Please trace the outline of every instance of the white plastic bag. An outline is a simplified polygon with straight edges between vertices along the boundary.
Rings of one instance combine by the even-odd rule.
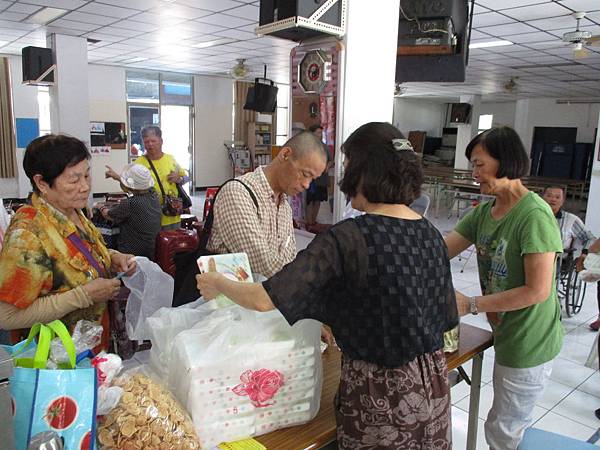
[[[291,327],[277,309],[263,314],[234,306],[213,310],[191,329],[179,333],[174,340],[169,370],[169,387],[190,413],[203,448],[209,449],[223,441],[234,441],[245,437],[261,435],[278,429],[307,422],[316,416],[319,409],[322,384],[322,362],[319,348],[321,323],[311,320],[302,320]],[[198,307],[199,311],[208,310],[212,301]]]
[[[150,350],[150,365],[152,369],[163,381],[167,381],[174,339],[180,332],[190,329],[203,318],[213,311],[213,302],[209,302],[207,307],[198,310],[200,305],[205,304],[204,300],[201,297],[199,300],[173,308],[161,308],[146,320],[152,346]]]
[[[75,353],[78,355],[86,350],[90,350],[100,344],[103,330],[102,326],[86,320],[79,320],[75,326],[72,335],[72,339],[75,346]],[[59,336],[51,340],[51,347],[50,358],[55,364],[66,363],[69,361],[69,357]]]
[[[586,256],[584,263],[584,270],[580,272],[580,276],[583,281],[588,282],[595,282],[600,281],[600,254],[596,253],[591,253]]]
[[[130,293],[128,299],[125,312],[126,322],[126,328],[128,336],[131,340],[143,340],[150,339],[150,333],[146,325],[146,319],[162,307],[170,307],[172,303],[174,281],[172,277],[166,273],[155,263],[144,257],[136,257],[137,265],[137,269],[133,275],[129,276],[123,277],[123,281],[126,287],[130,289]]]

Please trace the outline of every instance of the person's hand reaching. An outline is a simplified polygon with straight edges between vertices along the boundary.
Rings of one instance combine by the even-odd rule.
[[[113,169],[110,166],[106,165],[105,164],[106,169],[107,169],[105,173],[105,178],[111,178],[118,181],[120,180],[120,175]]]
[[[109,279],[103,278],[97,278],[83,285],[83,288],[90,297],[94,303],[99,303],[106,302],[119,292],[121,285],[120,280],[113,278]]]
[[[218,283],[224,276],[217,272],[209,272],[196,275],[197,285],[198,290],[205,300],[211,300],[217,297],[220,293],[220,291],[217,287]]]

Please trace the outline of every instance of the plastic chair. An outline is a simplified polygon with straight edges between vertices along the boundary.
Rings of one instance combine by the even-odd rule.
[[[410,204],[410,208],[422,216],[426,216],[430,203],[430,198],[428,194],[423,193],[416,199]]]
[[[539,429],[532,428],[528,428],[525,432],[523,439],[519,445],[518,450],[590,450],[599,448],[592,444],[598,440],[598,431],[586,442]]]

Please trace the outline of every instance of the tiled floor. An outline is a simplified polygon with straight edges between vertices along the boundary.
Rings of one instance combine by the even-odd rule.
[[[587,440],[600,426],[600,421],[594,416],[594,410],[600,407],[600,372],[584,365],[597,333],[587,327],[598,316],[595,285],[590,285],[587,291],[581,312],[573,318],[564,318],[563,323],[566,334],[563,349],[555,361],[550,381],[534,412],[535,422],[533,426],[541,429],[555,432],[578,439]],[[469,387],[463,382],[452,388],[452,403],[453,439],[455,449],[465,449],[466,443],[469,397]],[[451,262],[455,288],[468,295],[480,295],[475,256],[464,262],[471,252],[465,251],[463,260],[456,258]],[[485,352],[483,366],[477,449],[487,449],[483,431],[484,420],[491,405],[493,394],[491,381],[494,353],[493,348]],[[429,215],[429,219],[444,233],[450,232],[457,220],[456,216],[449,218],[442,208],[438,218],[433,217],[433,210]],[[480,327],[490,329],[485,318],[480,315],[463,317],[463,321]],[[199,218],[204,200],[203,194],[195,194],[193,211]],[[323,203],[319,217],[321,221],[326,222],[329,208]],[[468,364],[464,366],[469,374],[472,367]],[[144,354],[136,357],[143,361]]]

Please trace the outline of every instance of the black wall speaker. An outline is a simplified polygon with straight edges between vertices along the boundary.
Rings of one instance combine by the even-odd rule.
[[[470,122],[471,114],[471,104],[467,103],[452,103],[451,106],[450,122],[454,123],[458,123],[465,124]]]
[[[283,20],[301,17],[308,18],[324,4],[327,0],[260,0],[259,26],[271,24]],[[301,24],[293,23],[290,27],[269,33],[269,34],[289,40],[299,41],[313,37],[322,36],[326,34],[321,30],[306,28]],[[342,0],[339,0],[337,4],[333,6],[318,19],[318,23],[339,27],[342,20]]]
[[[398,51],[395,82],[465,82],[467,55],[469,42],[468,17],[468,0],[402,0],[399,22]],[[429,27],[441,28],[435,24],[445,24],[451,22],[455,43],[447,54],[425,54],[434,47],[427,44],[432,34],[428,32]],[[405,49],[412,44],[414,54],[403,54]]]
[[[53,65],[52,49],[29,46],[22,49],[22,61],[23,83],[30,84],[50,85],[54,83],[54,72],[52,71],[41,80],[35,81]]]
[[[246,102],[244,106],[244,110],[251,110],[263,113],[271,113],[275,112],[278,89],[271,80],[257,78],[254,85],[248,88]]]

